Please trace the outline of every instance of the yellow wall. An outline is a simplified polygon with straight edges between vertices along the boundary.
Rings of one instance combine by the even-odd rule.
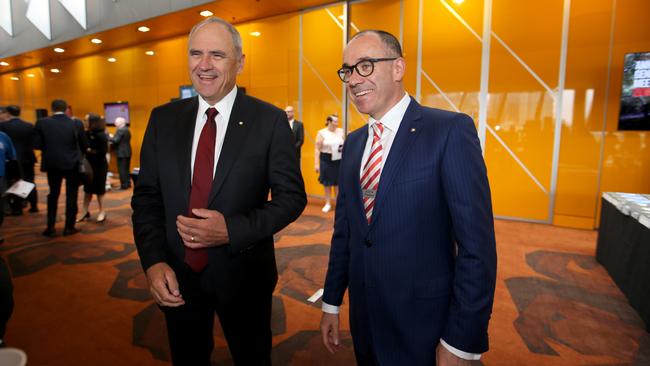
[[[617,127],[624,53],[650,51],[650,38],[645,19],[650,12],[650,1],[572,0],[570,10],[563,112],[556,195],[554,200],[551,192],[556,93],[559,84],[564,0],[532,1],[492,0],[488,87],[485,151],[496,216],[548,222],[550,205],[554,203],[553,224],[587,228],[597,227],[601,191],[650,192],[650,157],[647,132],[632,131],[618,132]],[[323,195],[314,168],[314,139],[329,113],[343,114],[343,88],[335,73],[341,64],[343,43],[342,16],[345,8],[340,3],[324,7],[236,25],[243,37],[247,64],[237,81],[248,93],[282,107],[292,104],[307,129],[301,163],[308,194]],[[19,81],[9,80],[10,75],[0,75],[0,104],[16,103],[23,107],[25,119],[34,120],[36,108],[47,108],[53,98],[64,98],[72,105],[77,116],[102,111],[104,102],[123,100],[130,102],[134,152],[139,155],[140,145],[150,109],[178,96],[178,86],[189,84],[186,56],[186,36],[128,48],[21,71]],[[472,116],[478,124],[483,44],[484,0],[467,0],[459,4],[449,0],[422,0],[423,13],[421,73],[418,73],[419,0],[372,0],[350,4],[350,36],[359,29],[380,28],[399,36],[401,27],[407,70],[404,86],[415,97],[419,80],[422,104],[439,108],[459,110]],[[349,130],[364,126],[365,118],[348,103]],[[63,73],[53,75],[48,69],[58,66]],[[111,65],[106,60],[110,55],[119,61]],[[156,56],[145,56],[144,50],[156,51]],[[253,30],[262,33],[259,37],[251,36]]]

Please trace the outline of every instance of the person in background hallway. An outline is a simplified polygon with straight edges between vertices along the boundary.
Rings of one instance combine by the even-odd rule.
[[[5,197],[4,194],[7,188],[7,161],[16,160],[17,154],[11,139],[8,135],[0,131],[0,225],[1,227],[4,220]],[[4,238],[0,236],[0,244],[4,243]]]
[[[65,223],[63,235],[71,235],[79,232],[75,225],[78,208],[77,204],[79,181],[79,165],[88,145],[82,122],[78,120],[74,121],[65,114],[68,105],[64,100],[56,99],[51,104],[53,116],[37,120],[35,127],[35,140],[34,147],[42,151],[41,171],[46,171],[49,188],[49,193],[47,199],[47,227],[42,234],[53,238],[56,234],[55,228],[58,200],[63,179],[66,181],[66,200]]]
[[[279,108],[245,94],[234,84],[244,65],[241,37],[235,27],[220,18],[211,17],[195,25],[189,35],[188,60],[190,78],[199,95],[153,108],[142,145],[140,172],[132,199],[134,238],[151,293],[165,315],[173,365],[209,366],[213,347],[213,324],[216,311],[235,365],[271,365],[271,312],[272,296],[278,277],[274,253],[273,235],[298,218],[306,204],[306,196],[291,132],[285,113]]]
[[[3,257],[0,255],[0,348],[5,347],[4,336],[5,336],[7,324],[13,312],[14,305],[13,292],[13,286],[9,269]]]
[[[356,358],[359,365],[472,365],[488,347],[488,324],[492,310],[496,278],[496,251],[489,183],[474,122],[466,115],[421,106],[405,92],[403,82],[406,66],[398,39],[386,32],[370,30],[357,33],[344,49],[342,67],[338,72],[358,110],[370,116],[367,125],[351,133],[346,140],[341,166],[340,183],[328,269],[324,288],[321,329],[324,345],[333,353],[340,344],[338,312],[347,288],[349,297],[350,325]]]
[[[23,180],[33,183],[35,178],[34,166],[36,159],[33,148],[33,144],[35,136],[33,124],[26,122],[19,118],[21,113],[21,108],[16,105],[10,105],[5,108],[10,116],[9,120],[0,124],[0,131],[5,132],[12,139],[17,153],[18,161]],[[12,214],[17,215],[22,215],[24,199],[15,196],[9,197]],[[37,197],[37,191],[35,187],[26,199],[30,205],[29,212],[33,213],[38,212]]]
[[[104,197],[106,190],[106,181],[108,166],[106,158],[106,154],[108,150],[108,137],[105,130],[105,120],[98,115],[90,113],[85,117],[88,122],[87,136],[89,144],[88,148],[86,152],[86,157],[92,168],[93,174],[93,182],[87,182],[84,186],[84,200],[82,213],[77,222],[80,222],[90,218],[89,207],[93,194],[97,195],[97,200],[99,208],[99,213],[96,220],[99,223],[103,222],[107,216],[103,205]]]
[[[294,119],[294,110],[293,106],[288,106],[285,108],[285,112],[289,121],[290,126],[294,136],[295,145],[298,157],[300,163],[301,151],[302,146],[304,143],[304,127],[302,122]]]
[[[0,123],[5,122],[11,119],[11,116],[6,109],[6,107],[0,106]]]
[[[130,142],[131,138],[131,134],[125,119],[122,117],[118,117],[115,119],[116,133],[110,139],[111,143],[116,146],[116,151],[118,170],[120,178],[120,189],[127,189],[131,187],[130,178],[130,163],[132,152]]]
[[[322,211],[328,213],[331,209],[331,201],[333,197],[335,200],[338,193],[338,183],[341,154],[341,150],[344,142],[344,131],[338,127],[338,116],[333,114],[326,117],[326,127],[318,131],[315,146],[315,171],[320,174],[318,180],[324,187],[326,201]]]

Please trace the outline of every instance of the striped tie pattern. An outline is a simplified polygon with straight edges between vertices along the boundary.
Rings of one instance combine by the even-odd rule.
[[[374,205],[376,193],[378,189],[381,171],[382,157],[382,151],[381,138],[384,127],[381,123],[377,121],[372,125],[373,133],[373,138],[369,156],[363,169],[361,177],[361,185],[363,196],[363,201],[365,213],[368,222],[370,224]]]

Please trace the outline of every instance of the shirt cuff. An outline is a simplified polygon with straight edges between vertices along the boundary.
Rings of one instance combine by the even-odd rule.
[[[481,358],[481,354],[477,354],[465,352],[458,349],[452,346],[447,343],[442,339],[440,339],[440,344],[453,354],[458,357],[467,360],[478,360]]]
[[[339,314],[340,307],[338,306],[331,305],[324,302],[322,304],[322,311],[329,314]]]

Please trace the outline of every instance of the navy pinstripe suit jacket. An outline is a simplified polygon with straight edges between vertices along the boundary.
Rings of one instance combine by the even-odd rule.
[[[355,349],[364,352],[373,352],[380,365],[435,365],[435,347],[441,337],[450,345],[465,352],[482,353],[488,350],[487,328],[492,309],[496,277],[496,250],[490,193],[486,170],[474,124],[467,115],[423,107],[412,99],[396,135],[382,172],[371,224],[367,224],[363,209],[359,179],[360,165],[368,133],[365,126],[351,133],[345,143],[341,167],[335,223],[323,301],[332,305],[341,305],[345,290],[349,289],[350,323]]]

